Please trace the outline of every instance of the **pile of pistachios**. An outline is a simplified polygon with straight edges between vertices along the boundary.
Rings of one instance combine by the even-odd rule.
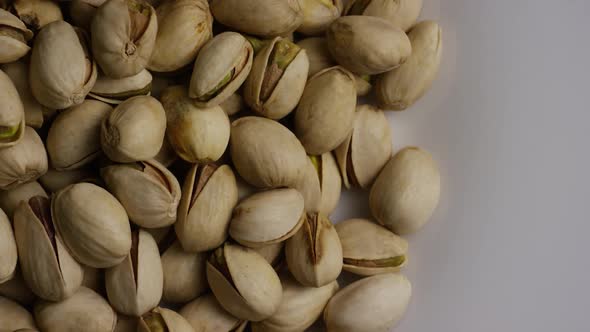
[[[0,0],[0,332],[135,332],[305,331],[310,328],[338,332],[386,332],[398,324],[411,300],[411,282],[399,272],[408,262],[408,243],[402,236],[421,230],[433,214],[440,196],[440,175],[435,161],[426,150],[406,146],[393,155],[392,132],[384,110],[403,110],[413,105],[430,87],[441,63],[441,28],[433,21],[418,21],[423,0],[73,0]],[[368,190],[371,216],[334,223],[329,217],[338,205],[342,190]]]

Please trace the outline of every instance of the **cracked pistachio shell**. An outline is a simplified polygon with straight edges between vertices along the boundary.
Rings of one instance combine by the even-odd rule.
[[[33,293],[25,282],[19,269],[17,268],[13,277],[13,278],[0,284],[0,298],[4,297],[17,302],[23,305],[27,306],[31,306],[36,299],[36,295]]]
[[[88,183],[79,183],[67,187],[54,194],[51,206],[51,213],[57,232],[71,253],[78,262],[92,267],[101,268],[111,267],[118,264],[126,258],[131,247],[131,233],[129,221],[124,208],[109,192],[96,185]]]
[[[148,96],[137,96],[129,99],[118,105],[104,120],[101,127],[101,145],[104,152],[111,160],[122,163],[146,160],[151,159],[157,155],[163,143],[166,127],[166,115],[162,104],[155,98]]]
[[[394,69],[405,62],[411,54],[412,48],[406,33],[384,19],[370,16],[344,16],[334,21],[327,30],[326,36],[328,48],[336,61],[344,67],[357,74],[364,75],[372,75],[382,73]]]
[[[271,316],[279,307],[282,297],[282,288],[280,280],[277,274],[270,264],[260,255],[251,249],[226,242],[222,247],[218,248],[207,262],[207,278],[210,286],[215,296],[223,308],[236,317],[244,320],[257,321],[263,320]]]
[[[233,209],[237,203],[238,195],[236,180],[233,172],[230,166],[226,165],[219,166],[212,164],[201,165],[195,164],[189,171],[185,179],[182,190],[182,196],[178,211],[178,219],[175,225],[176,234],[184,250],[190,252],[201,252],[211,250],[221,245],[227,239],[229,226]]]
[[[25,123],[26,119],[23,104],[19,95],[19,92],[9,76],[2,70],[0,70],[0,99],[2,102],[0,105],[0,149],[10,147],[15,145],[22,140],[25,130]]]
[[[86,30],[90,32],[90,26],[97,9],[107,0],[72,0],[69,5],[69,10],[70,18],[73,24]]]
[[[403,110],[412,105],[421,97],[425,94],[432,84],[438,72],[440,65],[442,53],[442,34],[441,29],[437,23],[433,21],[424,21],[415,25],[408,33],[412,46],[412,54],[403,65],[389,72],[379,75],[377,79],[376,90],[377,101],[385,108],[396,110]]]
[[[81,30],[77,30],[65,21],[55,21],[47,25],[40,30],[35,39],[31,57],[29,79],[32,93],[39,103],[51,109],[64,109],[74,105],[82,103],[97,79],[97,70],[95,62],[91,59],[85,33]]]
[[[414,147],[410,147],[402,150],[392,157],[381,171],[370,190],[369,204],[372,214],[378,222],[392,231],[401,235],[415,232],[424,226],[429,220],[438,204],[440,193],[440,174],[436,163],[427,151]]]
[[[213,0],[209,2],[213,16],[216,20],[225,25],[236,30],[244,33],[268,37],[282,35],[294,31],[300,26],[303,21],[303,15],[298,0],[252,0],[248,1],[238,0]]]
[[[181,188],[175,176],[165,167],[154,159],[130,164],[115,164],[101,169],[101,175],[108,189],[121,203],[127,212],[129,219],[137,225],[147,228],[158,228],[171,225],[176,221],[178,207],[181,195]]]
[[[252,328],[253,332],[297,332],[304,331],[320,318],[325,307],[329,300],[339,290],[339,285],[336,280],[321,287],[311,287],[303,286],[289,275],[287,274],[281,276],[281,281],[283,289],[283,299],[277,311],[270,317],[260,322],[253,323]]]
[[[213,162],[221,158],[227,147],[230,135],[230,122],[228,117],[221,107],[215,106],[208,108],[199,108],[192,99],[188,97],[186,87],[181,85],[177,85],[168,88],[163,91],[160,99],[166,112],[167,120],[167,128],[166,132],[168,139],[176,153],[183,159],[192,163],[202,163]]]
[[[304,207],[304,201],[302,196],[297,190],[289,188],[284,188],[265,191],[255,194],[241,201],[234,209],[230,225],[229,232],[230,236],[239,243],[245,246],[256,248],[286,240],[298,231],[303,221]]]
[[[4,211],[0,208],[0,284],[5,282],[13,278],[16,270],[18,259],[17,247],[11,223],[8,217]]]
[[[343,248],[343,269],[350,272],[363,276],[394,272],[398,272],[407,264],[407,257],[408,245],[407,241],[383,227],[365,219],[350,219],[334,225],[337,231]]]
[[[137,332],[193,332],[195,331],[186,319],[176,312],[165,308],[157,307],[139,318]]]
[[[249,116],[238,119],[232,123],[230,142],[230,148],[232,160],[239,174],[251,185],[261,188],[272,188],[290,186],[298,181],[304,174],[305,167],[308,161],[303,147],[295,135],[287,128],[278,122],[265,118]]]
[[[252,68],[244,87],[244,99],[250,108],[261,115],[273,119],[281,119],[296,108],[305,87],[309,66],[309,62],[305,50],[301,50],[297,45],[283,38],[276,37],[256,55]]]
[[[359,280],[340,290],[329,302],[324,311],[324,321],[327,327],[327,331],[350,332],[376,332],[389,331],[396,325],[403,316],[411,298],[411,284],[405,276],[398,274],[380,274]]]
[[[346,15],[360,15],[380,17],[385,19],[402,30],[406,31],[413,26],[421,12],[423,0],[398,0],[394,1],[372,0],[355,0],[350,1],[345,11]]]
[[[356,104],[356,92],[354,76],[344,68],[336,66],[321,71],[309,79],[295,114],[295,132],[308,154],[317,155],[331,151],[341,144],[351,132]]]
[[[146,68],[154,48],[158,26],[155,9],[144,0],[108,0],[98,8],[93,18],[91,25],[92,48],[94,57],[102,70],[107,76],[114,78],[121,78],[135,75]]]
[[[35,196],[39,196],[48,197],[42,186],[36,181],[24,183],[10,190],[4,191],[0,191],[0,207],[8,216],[11,221],[14,213],[21,201],[27,201],[31,198]]]
[[[282,267],[284,259],[284,249],[285,241],[271,244],[256,248],[253,248],[253,250],[260,254],[273,268],[277,271]]]
[[[207,252],[195,253],[184,252],[180,243],[177,240],[173,245],[164,252],[161,258],[164,274],[164,284],[162,300],[166,302],[179,303],[186,303],[196,298],[208,289],[205,269],[208,256]]]
[[[0,190],[7,190],[12,189],[24,183],[34,181],[47,172],[48,166],[47,153],[39,135],[31,127],[25,127],[25,132],[23,138],[15,145],[0,150]]]
[[[45,107],[38,103],[31,93],[29,82],[29,65],[24,61],[16,61],[14,62],[1,65],[0,68],[11,80],[17,90],[24,108],[25,120],[26,125],[36,128],[40,128],[43,124],[44,120],[44,114],[48,112],[48,111]],[[7,88],[0,88],[0,91],[8,92]],[[7,103],[8,99],[7,97],[3,97],[4,103]]]
[[[50,213],[50,201],[47,197],[37,196],[27,201],[21,202],[14,214],[14,230],[19,256],[19,260],[22,273],[24,279],[33,292],[41,298],[51,301],[61,301],[73,295],[82,284],[83,276],[83,269],[68,252],[60,237],[56,233]]]
[[[130,251],[121,263],[106,270],[105,273],[105,280],[108,299],[111,305],[120,313],[131,316],[140,316],[157,306],[161,299],[163,290],[163,270],[158,247],[151,234],[144,230],[140,229],[132,233],[132,246]]]
[[[23,307],[17,303],[7,298],[0,296],[0,326],[11,331],[15,331],[27,328],[32,329],[36,329],[35,322],[32,315]]]
[[[325,215],[330,215],[335,209],[339,201],[341,192],[341,184],[342,182],[336,161],[330,152],[317,156],[309,156],[309,162],[306,168],[306,175],[293,187],[301,192],[304,198],[306,206],[306,212],[310,213],[319,212]]]
[[[246,79],[251,70],[254,53],[251,45],[241,34],[234,32],[223,32],[206,43],[201,49],[195,61],[189,87],[189,97],[195,99],[195,104],[202,108],[208,108],[219,105],[235,92],[236,92]]]
[[[244,101],[241,95],[237,92],[230,96],[224,101],[219,105],[228,116],[232,116],[234,115],[243,109],[244,109]]]
[[[74,331],[97,332],[112,332],[116,325],[117,316],[111,307],[103,297],[88,288],[82,287],[73,296],[61,302],[39,301],[34,308],[34,313],[35,319],[41,331],[48,332],[67,332]]]
[[[53,169],[49,169],[46,174],[45,174],[39,178],[39,181],[44,188],[50,193],[54,193],[70,185],[81,182],[92,182],[97,176],[92,170],[84,168],[68,171],[57,171]]]
[[[209,293],[198,298],[187,304],[180,310],[180,314],[189,322],[195,331],[202,332],[242,332],[248,321],[243,321],[233,316],[222,308],[214,296],[215,295]]]
[[[380,171],[390,158],[392,154],[392,136],[389,122],[382,111],[370,105],[358,105],[354,117],[353,130],[349,136],[334,152],[337,160],[344,184],[348,188],[354,187],[369,188]]]
[[[300,229],[294,236],[287,240],[285,250],[286,258],[289,270],[293,275],[302,285],[313,287],[320,287],[330,283],[337,279],[341,272],[343,259],[342,252],[342,247],[337,232],[329,219],[323,215],[319,214],[307,214],[303,225]]]
[[[158,30],[154,50],[148,64],[148,69],[158,72],[169,72],[178,70],[193,62],[202,46],[212,38],[212,26],[213,20],[207,0],[182,0],[178,1],[165,1],[156,8],[156,12],[158,21]]]
[[[112,107],[107,104],[100,101],[92,100],[85,100],[84,102],[59,113],[51,125],[46,141],[48,153],[52,168],[61,171],[74,170],[82,167],[96,160],[102,152],[100,142],[100,136],[101,124],[104,118],[112,111]]]
[[[0,9],[0,63],[7,63],[15,61],[21,58],[29,52],[30,48],[27,43],[33,36],[33,34],[18,17],[3,9]]]
[[[12,6],[15,13],[25,24],[29,28],[34,31],[36,31],[48,24],[55,21],[63,20],[63,16],[60,8],[58,4],[51,0],[15,0]]]
[[[324,33],[325,31],[332,21],[340,17],[343,7],[342,0],[298,0],[303,14],[303,21],[297,30],[297,31],[306,35],[316,35]]]
[[[144,69],[137,74],[132,76],[117,79],[111,78],[103,74],[99,74],[96,82],[89,93],[89,96],[106,103],[117,105],[123,102],[130,97],[141,95],[150,95],[151,90],[152,76],[149,71]]]

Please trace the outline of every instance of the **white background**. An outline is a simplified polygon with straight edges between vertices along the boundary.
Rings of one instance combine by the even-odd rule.
[[[410,237],[410,262],[405,272],[413,283],[414,295],[407,315],[395,331],[410,332],[584,332],[590,329],[590,0],[493,0],[424,0],[423,18],[437,19],[443,28],[444,52],[440,75],[429,93],[408,111],[388,114],[393,127],[395,150],[407,145],[417,145],[430,151],[440,164],[442,180],[442,199],[433,219],[422,231]],[[359,193],[345,193],[339,209],[332,217],[335,222],[351,217],[368,215],[366,197]]]

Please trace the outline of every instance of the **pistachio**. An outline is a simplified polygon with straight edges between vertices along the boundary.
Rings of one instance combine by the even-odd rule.
[[[108,303],[99,295],[93,291],[82,286],[73,296],[61,302],[54,302],[42,301],[37,303],[34,308],[35,319],[41,331],[48,332],[78,331],[95,332],[104,332],[111,331],[115,328],[117,316]]]
[[[23,138],[15,145],[0,150],[0,190],[7,190],[12,189],[20,185],[37,179],[47,172],[48,166],[47,155],[42,141],[38,134],[30,127],[25,127]]]
[[[72,0],[69,5],[69,14],[71,20],[74,25],[82,28],[86,30],[86,31],[90,31],[90,26],[93,18],[97,10],[106,0]]]
[[[185,251],[192,252],[201,252],[213,249],[221,245],[226,239],[233,209],[237,203],[237,187],[235,177],[231,168],[227,165],[218,166],[214,164],[199,165],[195,164],[189,171],[185,179],[182,191],[182,196],[178,211],[178,219],[175,225],[176,234]]]
[[[223,246],[214,251],[207,263],[207,279],[212,290],[222,307],[230,313],[238,318],[253,321],[259,321],[268,318],[277,310],[282,298],[282,288],[279,278],[274,270],[266,260],[256,252],[250,249],[226,242]]]
[[[165,308],[157,307],[144,315],[139,319],[137,332],[193,332],[194,330],[186,319],[174,311]]]
[[[74,258],[79,262],[92,267],[103,268],[115,266],[126,258],[131,247],[131,234],[129,221],[124,208],[112,195],[105,190],[93,184],[87,183],[79,183],[67,187],[56,193],[53,197],[51,207],[51,214],[58,234],[65,244]]]
[[[236,178],[237,185],[238,189],[238,201],[240,201],[245,198],[259,191],[259,189],[253,186],[246,182],[243,178],[238,175]]]
[[[352,130],[356,101],[356,93],[353,75],[342,67],[334,67],[323,70],[311,77],[306,86],[295,114],[295,132],[308,154],[317,155],[333,150],[345,140]]]
[[[156,12],[158,21],[158,30],[154,50],[148,64],[148,69],[158,72],[169,72],[178,70],[193,62],[202,46],[212,37],[212,26],[213,20],[207,0],[182,0],[178,1],[165,1],[156,8]]]
[[[149,95],[151,90],[152,76],[149,71],[144,69],[137,74],[132,76],[116,79],[111,78],[100,73],[96,82],[89,93],[90,96],[98,100],[111,104],[119,104],[131,97],[141,95]]]
[[[51,109],[63,109],[83,102],[85,97],[95,83],[97,76],[96,64],[92,59],[88,50],[87,37],[83,31],[75,29],[64,21],[55,21],[44,26],[36,36],[32,50],[29,79],[32,93],[39,103]]]
[[[218,105],[225,100],[236,91],[246,79],[252,67],[253,55],[253,50],[251,45],[244,37],[237,33],[233,32],[225,32],[216,36],[204,45],[201,49],[195,61],[189,87],[189,96],[194,99],[197,106],[204,108],[209,108]]]
[[[230,236],[242,245],[255,248],[283,241],[294,235],[299,229],[303,223],[304,203],[303,198],[299,192],[294,189],[286,188],[266,191],[255,194],[245,199],[238,204],[234,210],[229,230]]]
[[[407,278],[398,274],[380,274],[359,280],[340,290],[329,302],[324,311],[324,319],[328,331],[371,332],[389,331],[397,324],[404,314],[411,298],[411,285]]]
[[[323,215],[319,214],[307,214],[303,225],[300,229],[294,236],[287,240],[285,250],[286,258],[289,270],[297,280],[304,286],[319,287],[326,285],[337,279],[342,269],[343,258],[342,253],[342,247],[336,231],[329,219]]]
[[[380,17],[386,19],[393,24],[402,30],[406,31],[413,26],[421,12],[423,0],[400,0],[392,1],[370,0],[354,0],[350,1],[345,11],[346,15],[362,15]]]
[[[138,320],[136,317],[132,317],[119,314],[117,316],[117,321],[116,326],[113,332],[137,332]]]
[[[0,149],[1,149],[13,146],[19,142],[23,138],[25,123],[25,114],[23,104],[16,88],[11,79],[4,71],[0,70],[0,99],[3,101],[0,105]]]
[[[252,249],[259,254],[278,272],[283,265],[284,261],[284,249],[285,241],[279,242]]]
[[[185,305],[180,311],[180,313],[191,325],[195,331],[204,332],[242,332],[248,321],[242,321],[234,317],[223,309],[213,295],[214,294],[206,294]]]
[[[212,13],[216,20],[225,25],[244,33],[262,36],[277,36],[294,31],[300,26],[303,21],[303,17],[298,0],[252,0],[248,1],[238,0],[212,0],[210,3]]]
[[[307,35],[316,35],[321,34],[325,31],[332,21],[339,17],[343,9],[343,5],[342,0],[298,0],[303,13],[303,21],[297,30],[297,31]]]
[[[161,257],[164,275],[163,301],[175,303],[186,303],[196,298],[208,289],[205,270],[208,254],[204,252],[200,253],[191,253],[185,252],[177,240],[170,248],[165,251]]]
[[[36,300],[36,296],[25,283],[21,273],[17,266],[17,268],[13,277],[13,278],[0,284],[0,298],[4,297],[17,302],[23,305],[28,306],[32,305],[35,300]],[[0,317],[0,322],[2,319]]]
[[[370,105],[358,105],[354,117],[353,130],[349,136],[334,152],[339,165],[340,171],[346,188],[356,187],[367,188],[371,185],[383,167],[391,157],[392,153],[392,137],[390,125],[387,119],[382,111]]]
[[[0,326],[10,331],[14,331],[27,328],[32,329],[36,329],[35,322],[32,315],[23,307],[9,299],[4,297],[0,297]]]
[[[29,52],[30,48],[27,43],[33,36],[33,34],[18,17],[3,9],[0,9],[0,63],[7,63],[15,61],[21,58]]]
[[[292,185],[298,181],[303,174],[307,161],[304,148],[291,131],[277,122],[263,118],[249,116],[238,119],[232,123],[230,142],[230,148],[232,160],[239,174],[249,183],[260,188],[273,188]]]
[[[63,20],[63,16],[59,5],[53,1],[49,0],[14,0],[12,7],[15,14],[25,23],[27,27],[34,31],[37,31],[49,23],[60,20]]]
[[[148,96],[137,96],[126,100],[115,108],[104,120],[101,127],[101,146],[106,155],[112,160],[118,162],[129,162],[147,160],[152,158],[157,155],[163,143],[166,126],[166,116],[163,108],[159,101],[152,97]]]
[[[177,210],[181,195],[181,188],[175,176],[161,164],[154,160],[148,160],[129,164],[115,164],[101,169],[101,174],[109,190],[121,203],[127,212],[130,220],[141,227],[150,228],[158,228],[171,225],[176,221]]]
[[[14,213],[21,201],[27,201],[31,198],[35,196],[39,196],[48,197],[42,186],[36,181],[31,181],[18,186],[10,190],[4,191],[0,191],[0,209],[4,210],[11,221]]]
[[[316,168],[316,156],[311,156],[308,160],[304,174],[293,186],[296,190],[300,192],[303,197],[305,205],[305,212],[317,213],[320,209],[322,192],[321,191],[319,168]]]
[[[94,100],[85,100],[84,102],[58,114],[51,126],[49,130],[46,143],[48,152],[52,167],[58,171],[72,170],[80,168],[94,161],[102,152],[100,142],[100,136],[101,124],[104,118],[112,111],[112,107],[102,102]]]
[[[319,212],[325,215],[329,215],[333,212],[337,205],[341,194],[341,179],[339,170],[335,160],[331,153],[328,152],[321,155],[315,156],[309,156],[309,162],[306,168],[306,174],[299,182],[294,185],[294,188],[301,192],[304,198],[306,212],[310,213]]]
[[[395,110],[403,110],[412,105],[421,97],[425,94],[432,84],[439,70],[442,54],[442,41],[441,37],[442,33],[438,23],[431,21],[424,21],[415,25],[408,33],[412,46],[412,54],[402,66],[391,71],[378,76],[376,88],[376,94],[378,102],[384,107]]]
[[[407,35],[401,30],[384,19],[370,16],[344,16],[334,21],[327,30],[327,39],[328,47],[335,60],[344,67],[357,74],[379,74],[393,69],[404,63],[411,54],[412,48]]]
[[[295,44],[287,39],[277,37],[256,55],[251,72],[246,81],[244,91],[244,98],[247,104],[256,112],[271,119],[279,119],[290,113],[297,105],[305,87],[309,65],[309,61],[305,51]]]
[[[244,101],[242,97],[239,93],[236,92],[230,96],[224,101],[219,105],[228,116],[232,116],[236,114],[243,109],[244,109]]]
[[[68,171],[57,171],[53,169],[49,169],[46,174],[45,174],[39,178],[39,181],[46,190],[51,193],[55,193],[68,186],[74,184],[81,182],[94,182],[97,176],[92,170],[84,168]]]
[[[357,92],[357,96],[364,96],[368,95],[372,88],[371,76],[369,75],[364,75],[360,76],[358,75],[354,75],[355,77],[355,84]]]
[[[16,242],[11,223],[8,217],[4,211],[0,208],[0,284],[1,284],[13,278],[16,270],[18,258]]]
[[[208,108],[199,108],[189,96],[185,87],[181,85],[170,86],[162,92],[161,100],[167,116],[167,129],[166,133],[169,141],[176,152],[183,159],[192,163],[197,162],[201,163],[214,162],[222,156],[229,142],[230,132],[230,121],[221,107],[215,106]]]
[[[107,76],[114,78],[121,78],[136,75],[146,67],[153,51],[155,43],[158,26],[155,9],[150,4],[143,0],[108,0],[97,9],[91,24],[92,48],[96,61]]]
[[[43,124],[44,120],[44,115],[49,112],[45,107],[38,103],[36,99],[32,95],[29,83],[29,65],[23,60],[1,65],[0,68],[10,79],[14,85],[17,91],[24,108],[25,120],[26,125],[36,128],[40,128]],[[11,104],[11,98],[5,95],[3,98],[4,107]],[[6,116],[14,111],[7,110],[6,108],[4,116]],[[0,91],[6,92],[11,91],[7,88],[1,88]]]

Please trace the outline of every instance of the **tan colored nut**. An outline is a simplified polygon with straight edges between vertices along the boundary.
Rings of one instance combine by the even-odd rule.
[[[69,10],[70,18],[73,24],[86,30],[86,31],[90,31],[90,26],[93,18],[97,10],[106,0],[72,0],[69,5]]]
[[[343,5],[342,0],[298,0],[303,14],[303,21],[297,30],[297,31],[307,35],[316,35],[324,33],[331,22],[340,16],[343,9]]]
[[[363,76],[355,75],[355,84],[357,92],[357,96],[359,96],[359,97],[368,95],[372,88],[372,80],[371,76],[367,75],[361,75]]]
[[[271,244],[256,248],[253,248],[253,250],[260,254],[275,270],[275,271],[279,271],[283,265],[284,261],[284,251],[285,241]]]
[[[33,34],[18,17],[3,9],[0,9],[0,63],[7,63],[15,61],[23,57],[29,52],[30,48],[27,43],[33,36]]]
[[[39,135],[31,127],[25,127],[23,138],[15,145],[0,150],[0,190],[7,190],[12,189],[24,183],[34,181],[47,172],[48,166],[47,153]]]
[[[208,289],[205,269],[208,256],[207,252],[197,253],[189,253],[184,251],[180,243],[177,240],[173,245],[164,252],[161,258],[164,274],[164,284],[162,300],[166,302],[179,303],[186,303],[198,297]]]
[[[367,332],[373,332],[390,331],[399,321],[403,316],[409,303],[411,295],[411,285],[407,278],[398,274],[380,274],[359,280],[340,290],[329,302],[324,311],[324,320],[328,331]]]
[[[440,195],[440,174],[436,163],[427,151],[414,147],[410,147],[402,150],[392,157],[381,171],[370,191],[369,203],[372,214],[378,222],[397,234],[408,234],[417,231],[425,225],[432,215],[438,203]]]
[[[13,278],[16,270],[18,258],[17,247],[11,223],[8,217],[4,211],[0,208],[0,284],[1,284]]]
[[[116,79],[108,77],[103,74],[99,74],[96,82],[89,93],[89,96],[109,104],[117,105],[134,96],[145,95],[150,95],[152,82],[152,76],[148,70],[144,69],[137,74],[132,76]]]
[[[10,147],[15,145],[23,138],[25,130],[25,114],[23,104],[19,95],[19,93],[9,76],[4,71],[0,70],[0,97],[2,101],[0,105],[0,149]]]
[[[165,308],[157,307],[139,318],[137,332],[194,332],[194,330],[186,319],[176,312]]]
[[[244,101],[242,97],[239,93],[236,92],[230,96],[224,101],[219,105],[228,116],[232,116],[236,114],[243,109],[244,109]]]
[[[355,0],[350,1],[345,11],[346,15],[362,15],[380,17],[386,19],[393,24],[403,30],[406,31],[412,27],[420,14],[422,8],[423,0],[400,0],[392,1],[370,0]]]
[[[240,320],[236,318],[223,309],[215,298],[214,295],[209,293],[198,298],[187,304],[180,310],[180,314],[189,322],[195,331],[204,332],[239,332],[243,331],[248,322]]]
[[[432,84],[439,70],[442,54],[443,45],[442,40],[442,33],[441,29],[437,23],[433,21],[424,21],[417,24],[409,31],[408,36],[412,44],[412,54],[403,65],[389,72],[379,75],[377,79],[376,90],[377,101],[385,108],[396,110],[403,110],[411,106],[421,97],[425,94]]]
[[[117,321],[116,326],[113,332],[137,332],[138,322],[138,321],[137,317],[132,317],[119,314],[117,316]]]
[[[89,169],[82,168],[77,170],[65,171],[57,171],[53,169],[49,169],[48,172],[39,178],[39,181],[44,188],[50,193],[55,193],[68,186],[74,184],[81,182],[94,182],[98,178],[97,174],[93,171]]]
[[[321,198],[322,194],[321,189],[319,169],[316,168],[312,159],[313,157],[309,157],[304,174],[296,183],[292,185],[293,188],[300,192],[304,200],[305,206],[305,212],[310,213],[315,213],[319,212],[321,204]]]
[[[27,201],[31,198],[35,196],[39,196],[48,197],[42,186],[36,181],[31,181],[18,186],[10,190],[4,191],[0,191],[0,209],[4,210],[8,217],[12,220],[14,212],[18,206],[22,201]]]
[[[17,302],[23,305],[28,306],[32,306],[37,297],[30,289],[26,284],[18,267],[13,277],[13,278],[0,284],[0,298],[3,297]],[[2,321],[1,317],[0,321]]]
[[[0,297],[0,326],[11,331],[27,328],[32,329],[36,329],[35,322],[32,315],[23,307],[17,303],[7,298]]]
[[[34,31],[36,31],[48,24],[55,21],[63,20],[63,16],[60,8],[58,4],[51,0],[15,0],[12,5],[12,7],[16,15],[25,23],[27,27]]]
[[[25,120],[26,125],[38,129],[43,125],[44,119],[44,114],[50,111],[36,101],[32,94],[29,83],[29,65],[23,60],[1,65],[0,68],[10,79],[14,85],[17,91],[24,108]],[[4,103],[7,103],[9,99],[5,97],[3,97]],[[7,92],[8,90],[3,87],[0,91]],[[5,116],[9,113],[7,112],[4,116]]]

